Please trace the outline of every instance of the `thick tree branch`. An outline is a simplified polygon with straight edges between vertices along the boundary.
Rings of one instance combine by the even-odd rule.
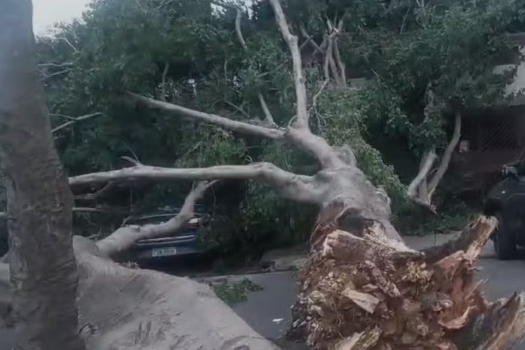
[[[332,72],[332,74],[336,83],[336,86],[340,87],[344,87],[344,83],[341,76],[341,73],[336,63],[335,56],[335,47],[334,38],[331,34],[329,39],[332,43],[329,43],[329,50],[327,50],[327,55],[329,63],[330,69]]]
[[[69,178],[70,186],[107,182],[133,180],[145,179],[158,180],[202,180],[200,181],[233,179],[244,180],[254,180],[265,184],[275,189],[281,196],[301,202],[314,203],[319,203],[322,199],[322,194],[323,188],[319,188],[312,177],[290,173],[270,163],[255,163],[248,165],[233,165],[217,166],[206,168],[190,168],[186,169],[174,168],[168,168],[140,165],[123,169],[82,175]]]
[[[275,122],[266,102],[261,92],[258,92],[258,98],[262,109],[265,116],[265,120],[268,126],[271,127],[277,127],[277,125]]]
[[[354,164],[348,164],[341,160],[335,150],[328,144],[326,140],[316,135],[312,134],[310,130],[306,129],[290,127],[287,131],[286,134],[287,139],[299,148],[315,157],[324,169],[333,168],[338,168]]]
[[[245,40],[242,33],[241,24],[242,16],[242,12],[240,8],[236,8],[235,30],[239,41],[243,49],[246,53],[248,52],[248,48]]]
[[[52,133],[55,133],[76,123],[80,122],[97,117],[102,116],[102,113],[93,113],[87,115],[81,116],[73,119],[52,129]]]
[[[334,49],[333,47],[335,61],[337,65],[339,68],[340,80],[342,89],[343,88],[347,88],[346,67],[346,66],[342,59],[340,52],[338,43],[337,38],[334,41]]]
[[[456,112],[455,116],[454,131],[449,143],[446,148],[444,152],[439,166],[436,172],[429,183],[428,188],[428,196],[430,201],[435,190],[439,184],[447,170],[453,153],[459,142],[461,137],[461,131],[462,117],[460,112]]]
[[[269,128],[233,120],[216,115],[202,112],[166,102],[159,101],[146,97],[132,93],[129,94],[138,101],[152,108],[155,108],[170,112],[178,113],[190,118],[222,127],[229,130],[246,134],[263,137],[275,140],[282,140],[284,137],[284,133],[282,130]]]
[[[161,79],[161,91],[160,100],[166,102],[166,81],[167,75],[169,71],[170,66],[169,63],[165,63],[165,64]]]
[[[426,152],[423,158],[421,166],[418,174],[412,181],[408,187],[407,192],[409,197],[414,199],[417,193],[417,189],[424,179],[425,180],[429,172],[437,157],[435,152],[433,149],[427,152]]]
[[[194,207],[196,203],[215,182],[200,182],[188,195],[179,213],[174,217],[166,222],[159,224],[153,224],[141,226],[126,226],[122,227],[107,237],[97,242],[97,246],[103,254],[111,257],[128,249],[137,241],[143,239],[160,237],[176,233],[187,225],[187,224],[194,216]]]
[[[275,14],[278,27],[284,39],[287,44],[292,57],[296,96],[296,109],[297,111],[296,120],[293,125],[298,128],[309,129],[308,121],[309,117],[307,105],[307,93],[304,74],[302,67],[302,59],[298,44],[298,38],[291,33],[281,5],[279,0],[270,0],[273,9]]]

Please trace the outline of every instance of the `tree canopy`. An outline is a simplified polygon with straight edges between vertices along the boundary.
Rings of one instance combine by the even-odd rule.
[[[313,174],[317,167],[311,158],[283,144],[271,143],[258,137],[248,137],[172,116],[160,110],[151,110],[131,102],[127,93],[132,92],[237,120],[284,126],[294,109],[293,74],[287,62],[288,52],[274,24],[274,14],[266,1],[221,3],[207,0],[147,1],[97,0],[81,18],[70,24],[58,25],[53,35],[38,39],[40,70],[47,90],[53,126],[58,126],[76,117],[100,113],[95,117],[56,131],[55,140],[69,175],[120,168],[129,163],[128,158],[150,165],[192,167],[267,161],[294,172]],[[292,28],[299,35],[309,95],[313,97],[311,127],[334,145],[350,144],[355,153],[361,168],[376,185],[384,187],[394,202],[395,211],[411,206],[406,188],[418,172],[419,160],[431,151],[442,158],[452,135],[455,114],[474,108],[486,108],[503,101],[506,86],[514,76],[513,68],[505,74],[495,74],[493,67],[512,58],[515,51],[504,34],[521,30],[524,7],[519,1],[378,0],[368,1],[289,1],[284,6]],[[309,210],[300,210],[254,183],[232,189],[238,195],[227,205],[237,208],[244,227],[258,227],[257,237],[272,232],[276,218],[286,225],[293,236],[309,223]],[[188,187],[180,183],[160,186],[144,183],[130,190],[122,190],[110,198],[111,204],[126,205],[153,205],[168,198],[186,193]],[[326,78],[335,79],[336,85],[326,85]],[[156,191],[143,191],[153,185]]]

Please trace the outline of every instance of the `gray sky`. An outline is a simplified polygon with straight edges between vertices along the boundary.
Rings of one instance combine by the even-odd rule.
[[[92,1],[90,0],[33,0],[33,22],[35,34],[43,34],[49,26],[57,22],[66,22],[76,17],[79,17],[86,8],[86,5]]]

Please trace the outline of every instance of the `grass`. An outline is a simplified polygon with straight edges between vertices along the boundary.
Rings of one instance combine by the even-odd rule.
[[[230,284],[226,283],[218,285],[213,286],[214,291],[218,297],[231,307],[237,304],[242,303],[247,301],[248,293],[250,292],[254,292],[263,290],[264,289],[250,280],[246,278],[239,282]]]

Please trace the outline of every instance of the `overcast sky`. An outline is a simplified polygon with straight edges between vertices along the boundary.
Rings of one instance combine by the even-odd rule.
[[[92,0],[33,0],[33,22],[35,34],[43,34],[49,26],[57,22],[69,21],[75,17],[79,17],[86,8],[86,5]]]

